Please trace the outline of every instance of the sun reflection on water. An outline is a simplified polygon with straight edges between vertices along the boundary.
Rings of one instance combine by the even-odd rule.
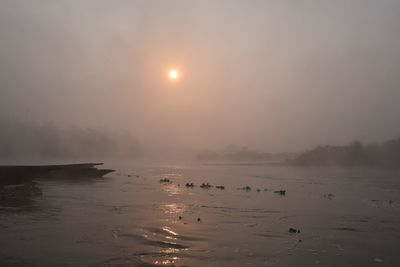
[[[171,184],[167,185],[166,185],[163,187],[164,191],[169,195],[167,196],[172,196],[179,195],[183,193],[183,189],[179,186]]]
[[[164,231],[169,233],[175,236],[178,236],[178,233],[175,232],[170,228],[166,226],[162,227],[162,231],[163,229]]]
[[[178,214],[182,213],[186,211],[186,206],[182,204],[172,203],[168,204],[165,204],[161,206],[161,208],[164,212],[166,214],[172,214],[170,215]]]
[[[186,251],[188,249],[184,248],[186,249],[167,248],[162,250],[161,253],[167,255],[174,255],[166,259],[159,259],[154,261],[154,264],[157,265],[170,265],[177,264],[180,259],[181,261],[181,258],[175,255],[174,254],[176,254],[182,251]]]
[[[155,264],[158,265],[168,265],[175,264],[178,259],[179,261],[179,258],[177,257],[171,257],[173,258],[162,260],[157,260],[153,263]]]

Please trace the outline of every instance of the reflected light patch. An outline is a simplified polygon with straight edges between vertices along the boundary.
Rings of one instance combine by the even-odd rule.
[[[161,207],[164,212],[164,213],[169,214],[176,214],[184,212],[186,210],[185,206],[176,204],[177,203],[173,203],[169,204],[166,204]]]
[[[162,230],[166,231],[164,232],[168,232],[168,233],[173,235],[176,236],[179,234],[173,231],[173,230],[166,226],[165,226],[161,228],[163,229]]]

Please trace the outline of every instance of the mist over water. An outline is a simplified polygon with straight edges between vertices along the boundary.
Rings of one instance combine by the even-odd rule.
[[[400,45],[398,26],[400,18],[398,1],[302,1],[298,2],[288,1],[201,1],[197,2],[177,1],[84,1],[1,1],[0,6],[0,35],[2,40],[0,48],[0,121],[3,129],[14,131],[41,131],[35,128],[50,124],[61,131],[67,131],[71,128],[86,131],[123,134],[129,132],[133,140],[152,150],[187,151],[206,149],[222,149],[230,145],[247,146],[253,149],[272,152],[299,151],[321,144],[347,144],[352,141],[377,142],[398,137],[400,133],[398,114],[400,56],[397,50]],[[166,71],[173,66],[181,71],[181,80],[177,83],[170,83],[165,76]],[[18,135],[1,139],[3,143],[17,143],[23,138]]]

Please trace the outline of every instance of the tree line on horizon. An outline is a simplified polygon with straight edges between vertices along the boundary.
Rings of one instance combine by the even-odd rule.
[[[218,161],[222,162],[226,161],[233,162],[281,162],[290,159],[294,158],[299,154],[286,152],[276,153],[260,152],[250,149],[246,147],[237,148],[233,146],[231,146],[221,152],[217,152],[212,150],[206,150],[201,152],[196,155],[196,159],[202,161],[211,161],[215,162]]]
[[[363,144],[359,141],[355,141],[349,145],[345,146],[336,146],[330,145],[322,146],[318,146],[314,149],[306,151],[296,158],[291,160],[288,160],[287,163],[295,165],[306,166],[330,166],[353,167],[367,167],[390,168],[400,168],[400,138],[394,140],[390,140],[379,144]]]
[[[101,160],[105,158],[135,158],[144,154],[144,150],[140,144],[128,134],[120,134],[92,129],[85,129],[72,127],[66,128],[61,128],[51,123],[40,124],[30,123],[16,123],[3,123],[0,133],[0,164],[14,163],[36,161],[56,161],[97,160]]]

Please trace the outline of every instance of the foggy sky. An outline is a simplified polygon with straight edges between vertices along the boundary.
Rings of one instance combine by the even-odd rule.
[[[344,144],[356,139],[366,142],[376,142],[400,136],[400,0],[370,0],[308,1],[304,0],[248,1],[148,1],[100,1],[61,1],[1,0],[0,6],[0,122],[4,127],[11,122],[44,124],[51,123],[62,128],[74,127],[119,132],[128,132],[142,144],[154,147],[199,149],[241,145],[265,151],[297,151],[320,144]],[[182,73],[182,80],[173,84],[165,79],[165,72],[170,67],[178,67]]]

